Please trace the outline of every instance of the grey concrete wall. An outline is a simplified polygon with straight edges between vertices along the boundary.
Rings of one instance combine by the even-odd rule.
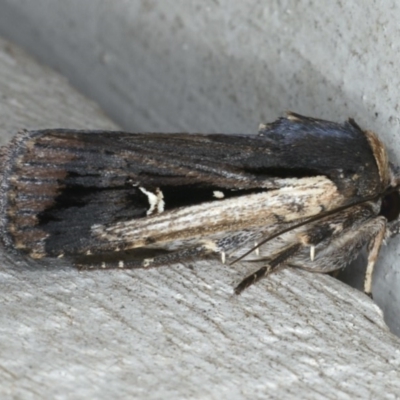
[[[400,115],[398,102],[399,28],[400,6],[395,2],[365,2],[255,1],[238,2],[220,1],[102,1],[0,0],[0,34],[20,45],[42,62],[62,73],[74,87],[99,104],[123,128],[133,131],[256,132],[259,123],[271,121],[287,110],[338,121],[351,116],[363,127],[377,131],[388,146],[393,161],[400,161],[399,136]],[[398,359],[392,354],[398,343],[379,325],[362,325],[363,318],[380,321],[369,300],[330,278],[289,271],[257,286],[252,292],[233,302],[227,294],[240,271],[216,271],[215,264],[193,272],[180,269],[147,272],[143,275],[80,275],[65,268],[40,278],[33,270],[27,277],[7,269],[3,282],[15,291],[4,292],[3,303],[10,297],[16,302],[2,318],[7,334],[18,332],[30,356],[23,358],[15,341],[8,348],[4,369],[10,372],[10,388],[16,375],[30,394],[40,391],[36,383],[45,380],[48,395],[63,378],[62,371],[68,371],[59,394],[62,398],[75,381],[81,395],[89,382],[102,388],[94,395],[123,393],[140,396],[157,387],[154,395],[213,397],[226,393],[241,399],[251,396],[327,398],[329,389],[345,398],[396,393]],[[3,137],[22,127],[113,127],[90,102],[78,100],[64,81],[19,54],[11,44],[2,46],[1,103]],[[400,278],[398,272],[399,239],[394,239],[383,249],[375,276],[374,297],[392,331],[399,333]],[[35,335],[26,334],[33,326],[17,324],[40,306],[50,314],[44,342],[39,342],[46,315],[34,315]],[[51,342],[67,335],[66,348],[83,358],[83,362],[58,348],[41,359],[35,351],[36,346],[43,355]],[[33,303],[20,292],[35,288],[45,300]],[[30,362],[38,369],[33,387],[27,384]],[[119,383],[113,388],[105,382],[108,373]],[[13,353],[22,360],[17,369],[12,366]],[[325,321],[322,329],[306,333],[321,320]],[[356,272],[349,278],[358,286],[361,275]],[[327,339],[313,347],[313,335]],[[213,344],[200,356],[204,340]],[[131,281],[144,280],[132,293]],[[50,364],[60,351],[60,364]],[[70,319],[73,333],[65,333]],[[301,337],[299,347],[289,345]],[[46,309],[45,304],[53,301],[56,305]],[[239,357],[243,357],[245,368],[241,369]],[[153,346],[160,339],[165,347]],[[121,313],[115,306],[129,308]],[[44,363],[56,370],[42,369]],[[96,372],[89,372],[93,360]],[[197,382],[191,368],[199,373]],[[364,337],[373,337],[371,346]],[[315,381],[324,390],[315,390]],[[342,357],[341,348],[351,359]],[[147,331],[134,325],[147,325]],[[54,290],[42,288],[43,282]],[[79,346],[72,346],[75,336]],[[282,363],[278,354],[286,355]]]

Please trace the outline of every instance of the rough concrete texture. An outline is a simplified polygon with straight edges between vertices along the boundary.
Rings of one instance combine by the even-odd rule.
[[[331,278],[288,270],[263,282],[239,298],[231,297],[231,288],[244,274],[239,265],[229,269],[215,264],[195,263],[193,271],[181,265],[163,270],[80,274],[69,268],[15,268],[10,261],[1,269],[1,367],[3,397],[104,398],[108,397],[185,398],[258,397],[283,398],[395,398],[399,391],[399,341],[384,328],[377,308],[361,294]],[[398,95],[400,54],[398,44],[400,7],[395,1],[378,9],[373,1],[359,3],[292,1],[280,2],[176,1],[101,1],[0,0],[0,33],[23,46],[43,62],[63,73],[80,91],[98,102],[115,121],[128,130],[212,132],[255,132],[259,122],[269,122],[288,109],[317,117],[340,121],[352,115],[360,125],[379,132],[389,148],[393,161],[400,160]],[[0,58],[1,129],[3,139],[15,129],[27,127],[61,127],[109,128],[113,126],[96,107],[70,89],[65,80],[33,62],[9,44],[2,43]],[[399,239],[392,240],[383,250],[375,276],[374,297],[392,330],[399,333],[400,299],[398,265]]]

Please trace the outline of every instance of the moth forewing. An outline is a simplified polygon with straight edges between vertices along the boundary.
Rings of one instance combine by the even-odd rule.
[[[372,270],[383,239],[399,232],[398,216],[399,210],[398,180],[389,165],[386,151],[381,141],[372,131],[362,131],[353,120],[341,124],[305,117],[291,113],[286,117],[260,127],[259,135],[183,134],[132,134],[121,132],[53,130],[22,132],[7,146],[1,149],[0,232],[4,246],[34,258],[67,257],[77,266],[87,268],[128,268],[161,266],[192,257],[200,257],[218,253],[222,262],[235,260],[235,256],[261,263],[261,268],[238,285],[236,293],[280,267],[293,266],[320,272],[326,272],[344,267],[366,245],[369,252],[365,291],[370,292]]]
[[[323,210],[330,210],[341,205],[344,199],[332,182],[324,176],[317,176],[308,178],[279,180],[280,187],[260,193],[241,196],[237,198],[226,199],[219,202],[206,202],[199,205],[177,209],[172,211],[154,215],[145,219],[120,222],[112,225],[94,225],[92,229],[93,235],[112,249],[117,246],[125,250],[149,245],[162,247],[164,243],[169,243],[178,240],[191,240],[196,239],[200,241],[205,237],[221,234],[232,234],[238,231],[251,230],[263,228],[266,234],[270,234],[286,223],[301,220],[318,214]],[[222,251],[232,250],[227,248],[221,248]],[[216,248],[220,247],[216,242]]]

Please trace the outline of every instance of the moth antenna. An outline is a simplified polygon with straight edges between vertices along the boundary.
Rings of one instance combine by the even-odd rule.
[[[257,282],[268,275],[275,270],[284,263],[290,258],[299,252],[302,246],[301,242],[296,244],[289,247],[284,250],[278,254],[275,258],[271,259],[267,265],[259,269],[244,279],[242,281],[234,290],[235,294],[239,294],[248,287]]]

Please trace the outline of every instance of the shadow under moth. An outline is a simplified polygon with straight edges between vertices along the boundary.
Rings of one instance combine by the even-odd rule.
[[[373,268],[383,241],[399,232],[399,174],[390,163],[383,143],[372,131],[364,131],[352,120],[340,124],[289,113],[286,117],[260,127],[258,135],[126,133],[122,132],[62,130],[22,131],[6,146],[1,149],[0,233],[3,246],[35,258],[66,258],[79,268],[145,268],[162,266],[192,258],[218,255],[223,263],[244,260],[257,266],[256,271],[244,279],[234,290],[237,294],[266,275],[283,267],[294,267],[325,273],[344,268],[366,245],[368,257],[364,291],[370,295]]]

